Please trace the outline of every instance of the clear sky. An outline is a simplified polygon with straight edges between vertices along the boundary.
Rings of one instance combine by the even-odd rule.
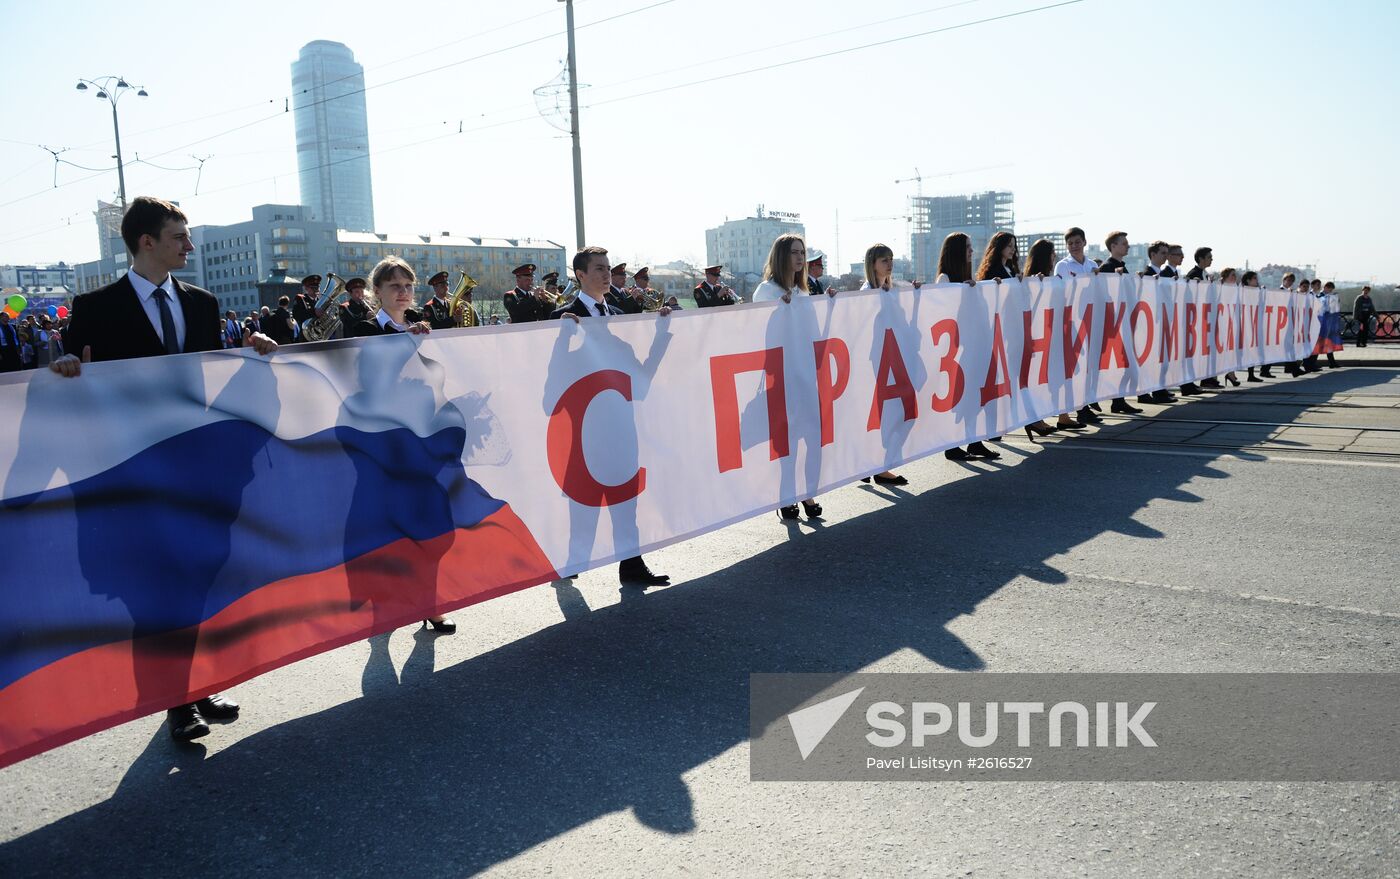
[[[1021,233],[1083,225],[1092,242],[1121,227],[1137,242],[1157,238],[1215,248],[1216,266],[1318,263],[1323,277],[1400,282],[1396,224],[1400,5],[1392,0],[1089,0],[981,24],[1055,0],[879,0],[758,3],[727,0],[577,0],[587,238],[633,264],[704,259],[704,229],[767,208],[802,213],[810,243],[853,263],[876,240],[909,251],[903,215],[915,184],[894,182],[921,170],[925,195],[1010,188]],[[565,53],[564,6],[556,0],[397,2],[174,4],[132,0],[100,15],[90,3],[0,1],[4,85],[0,96],[0,263],[96,259],[95,201],[115,197],[117,177],[59,165],[37,145],[68,149],[61,158],[96,169],[112,167],[109,106],[73,89],[77,79],[119,74],[151,91],[148,99],[129,94],[120,103],[128,197],[146,193],[180,200],[195,224],[241,222],[254,204],[299,201],[292,117],[281,112],[298,49],[315,38],[344,42],[365,65],[377,231],[539,237],[574,246],[570,141],[539,115],[532,91],[558,75]]]

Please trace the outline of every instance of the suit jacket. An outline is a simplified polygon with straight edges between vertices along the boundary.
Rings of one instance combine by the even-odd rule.
[[[1118,269],[1126,267],[1124,262],[1114,257],[1110,256],[1099,267],[1099,271],[1104,274],[1115,273]]]
[[[1143,271],[1138,274],[1143,277],[1154,277],[1158,275],[1158,273],[1154,267],[1150,263],[1144,267]]]
[[[1175,279],[1179,277],[1177,270],[1169,264],[1166,264],[1162,269],[1160,273],[1159,273],[1162,278]]]
[[[348,333],[349,337],[364,337],[397,334],[401,332],[389,326],[380,324],[376,314],[366,319],[358,321],[349,327]]]
[[[263,327],[262,332],[280,345],[291,344],[295,339],[295,334],[289,322],[292,320],[292,316],[285,307],[279,307],[271,313]]]
[[[1201,266],[1197,265],[1188,272],[1185,277],[1186,280],[1205,281],[1205,271]]]
[[[565,305],[553,311],[550,316],[553,319],[561,319],[565,313],[572,313],[577,315],[581,318],[601,316],[597,312],[592,299],[579,294]],[[604,298],[604,305],[609,316],[620,315],[625,313],[609,302]]]
[[[128,277],[124,275],[114,283],[77,297],[73,302],[68,329],[64,336],[64,350],[81,358],[84,347],[90,347],[92,362],[110,361],[167,354],[165,347],[143,308],[135,290]],[[183,353],[222,350],[222,319],[217,299],[205,289],[183,284],[172,277],[177,304],[182,307],[186,331]]]
[[[644,306],[625,291],[611,287],[605,297],[609,304],[618,309],[621,313],[630,314],[640,313],[644,310]]]

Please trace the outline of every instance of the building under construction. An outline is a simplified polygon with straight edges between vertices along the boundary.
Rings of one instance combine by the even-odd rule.
[[[986,244],[998,230],[1014,230],[1014,198],[1012,192],[987,191],[973,194],[948,196],[916,196],[911,199],[911,252],[915,276],[925,281],[936,278],[938,259],[943,240],[950,234],[960,232],[969,236],[974,252],[973,268],[979,263]]]

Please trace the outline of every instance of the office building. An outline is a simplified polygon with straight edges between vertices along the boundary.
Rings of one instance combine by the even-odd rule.
[[[915,276],[929,280],[936,277],[938,260],[943,242],[947,235],[960,232],[969,235],[974,254],[973,267],[979,263],[987,243],[996,232],[1014,229],[1014,198],[1011,192],[986,191],[967,195],[914,197],[911,201],[912,214],[911,253]]]
[[[706,230],[706,259],[708,265],[722,264],[727,272],[737,275],[751,274],[762,275],[773,241],[781,234],[790,233],[805,235],[805,229],[796,213],[766,211],[763,205],[759,205],[755,216],[737,220],[727,220],[720,226]]]
[[[369,231],[375,229],[363,71],[349,48],[338,42],[319,40],[304,45],[292,67],[293,107],[301,202],[310,210],[310,218],[352,231]]]

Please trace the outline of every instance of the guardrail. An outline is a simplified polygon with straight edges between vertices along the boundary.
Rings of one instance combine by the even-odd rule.
[[[1370,341],[1377,342],[1400,342],[1400,311],[1377,311],[1373,319],[1373,331],[1370,336]],[[1344,315],[1342,335],[1344,339],[1354,340],[1357,338],[1358,322],[1349,315]]]

